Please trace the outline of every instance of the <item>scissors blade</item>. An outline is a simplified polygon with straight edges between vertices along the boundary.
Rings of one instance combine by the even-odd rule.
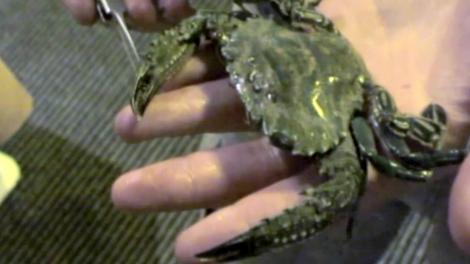
[[[138,53],[134,42],[130,33],[123,17],[122,13],[117,11],[111,7],[107,0],[97,0],[96,5],[97,11],[100,19],[103,24],[117,29],[120,38],[132,67],[136,71],[138,67],[140,61],[140,57]]]

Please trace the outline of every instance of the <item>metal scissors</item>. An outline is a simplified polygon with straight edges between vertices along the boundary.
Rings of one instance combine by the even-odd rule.
[[[103,24],[117,29],[120,38],[130,62],[134,70],[137,70],[138,64],[139,66],[140,57],[138,53],[123,16],[123,12],[120,12],[115,9],[113,9],[107,0],[97,0],[96,5],[97,11],[100,19]]]

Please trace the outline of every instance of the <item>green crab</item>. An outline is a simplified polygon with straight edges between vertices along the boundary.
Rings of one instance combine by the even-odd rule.
[[[424,109],[421,116],[413,116],[399,112],[390,94],[382,87],[374,82],[361,58],[329,19],[315,9],[322,0],[238,0],[195,0],[190,2],[197,11],[195,15],[183,21],[175,27],[156,36],[138,73],[138,78],[131,103],[136,114],[142,115],[149,101],[166,81],[178,72],[203,41],[208,39],[216,44],[231,80],[231,85],[238,91],[245,106],[249,122],[253,124],[277,146],[290,150],[293,154],[315,158],[319,165],[319,174],[327,178],[321,185],[308,187],[301,193],[305,198],[302,203],[273,218],[265,219],[247,232],[196,256],[202,261],[227,261],[259,255],[267,251],[307,239],[328,226],[338,214],[347,212],[352,215],[365,188],[368,162],[380,172],[386,175],[412,181],[426,181],[431,177],[433,168],[461,162],[467,154],[467,149],[441,150],[441,142],[445,131],[446,117],[444,109],[436,104],[431,104]],[[244,8],[243,3],[262,3],[270,6],[275,15],[256,15]],[[239,11],[232,11],[232,4],[239,5]]]

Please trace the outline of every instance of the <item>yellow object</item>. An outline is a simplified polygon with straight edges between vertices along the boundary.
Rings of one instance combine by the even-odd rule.
[[[6,154],[0,151],[0,205],[10,192],[11,192],[18,182],[21,174],[20,169],[17,163],[13,158]]]
[[[2,143],[17,131],[25,121],[32,111],[33,105],[33,100],[31,96],[6,65],[0,58],[0,143]]]
[[[26,120],[32,111],[33,105],[33,99],[27,91],[10,70],[4,62],[0,58],[0,143],[4,142],[17,131]],[[0,205],[20,180],[20,169],[16,161],[8,155],[0,151]]]

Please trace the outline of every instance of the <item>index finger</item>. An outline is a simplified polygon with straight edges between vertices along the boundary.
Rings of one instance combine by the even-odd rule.
[[[449,204],[449,214],[448,219],[450,231],[451,234],[458,247],[468,254],[470,253],[470,214],[468,213],[470,208],[470,194],[469,190],[470,178],[470,158],[467,158],[461,166],[452,187]]]
[[[159,211],[180,210],[209,207],[218,207],[234,201],[246,194],[289,176],[293,173],[302,169],[306,161],[290,155],[269,144],[269,140],[263,139],[255,141],[225,147],[215,150],[197,152],[187,156],[168,160],[144,167],[127,173],[119,178],[114,184],[112,190],[112,198],[117,207],[131,211]]]

